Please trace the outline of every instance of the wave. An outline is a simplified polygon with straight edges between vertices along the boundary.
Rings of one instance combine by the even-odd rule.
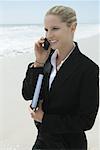
[[[43,28],[43,25],[7,25],[5,25],[0,26],[0,57],[4,57],[10,55],[19,55],[25,53],[31,53],[32,51],[32,49],[36,40],[38,40],[40,37],[45,35],[45,32]],[[77,27],[75,35],[75,40],[77,41],[79,39],[85,38],[100,33],[100,25],[98,24],[91,24],[93,25],[87,24],[79,24]]]

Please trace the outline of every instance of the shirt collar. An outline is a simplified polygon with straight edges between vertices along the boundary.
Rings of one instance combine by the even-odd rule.
[[[51,58],[51,63],[54,68],[56,67],[56,60],[58,52],[57,48],[52,55]]]
[[[54,68],[56,68],[56,60],[58,52],[58,49],[56,49],[52,55],[51,58],[51,63]],[[69,53],[64,59],[65,60],[62,60],[60,64],[57,66],[57,70],[61,69],[60,68],[67,58],[68,58],[75,48],[75,46],[76,46],[74,42],[73,41],[73,45],[74,45],[70,52]]]

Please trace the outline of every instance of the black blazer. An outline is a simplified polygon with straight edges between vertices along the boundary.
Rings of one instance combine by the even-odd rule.
[[[99,69],[97,65],[91,60],[87,57],[81,53],[77,45],[75,42],[76,46],[74,50],[68,58],[63,64],[59,71],[58,71],[56,76],[51,86],[50,92],[48,89],[47,83],[48,75],[45,75],[44,78],[40,96],[44,97],[43,98],[43,107],[44,115],[41,126],[41,132],[45,133],[62,134],[81,132],[91,129],[94,123],[97,114],[99,102]],[[23,82],[22,93],[24,99],[28,100],[32,100],[33,95],[38,75],[38,74],[43,72],[43,68],[42,67],[36,68],[30,68],[31,63],[29,65],[26,74],[26,76]]]

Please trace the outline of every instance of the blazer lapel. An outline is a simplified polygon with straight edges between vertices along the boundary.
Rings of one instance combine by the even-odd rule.
[[[76,70],[80,63],[79,64],[80,52],[77,45],[76,46],[74,50],[70,55],[66,61],[65,61],[60,69],[57,73],[56,76],[53,81],[51,86],[50,91],[51,92],[55,91],[56,89],[57,88],[63,84],[65,80],[69,78],[74,71],[75,70]]]

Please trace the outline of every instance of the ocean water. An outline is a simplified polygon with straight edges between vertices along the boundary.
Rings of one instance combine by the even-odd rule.
[[[46,36],[45,35],[44,27],[41,25],[36,24],[38,25],[33,24],[35,25],[0,25],[0,58],[5,57],[9,55],[11,56],[20,55],[24,53],[29,53],[33,51],[34,43],[36,41],[42,36]],[[75,35],[75,40],[85,38],[99,33],[100,31],[100,25],[96,24],[79,24],[77,27],[77,29]]]

